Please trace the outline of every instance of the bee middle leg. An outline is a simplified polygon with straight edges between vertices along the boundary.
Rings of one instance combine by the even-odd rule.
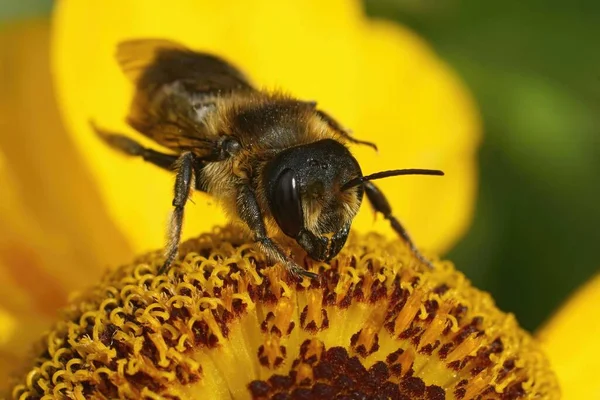
[[[305,276],[311,279],[318,278],[317,274],[305,270],[284,254],[283,250],[270,238],[268,237],[261,212],[255,194],[249,186],[242,186],[239,190],[237,203],[238,213],[243,222],[246,223],[254,235],[254,239],[257,243],[262,251],[273,261],[282,263],[290,273],[295,276]]]
[[[376,185],[371,182],[363,182],[366,196],[376,212],[380,212],[390,223],[395,232],[407,243],[410,249],[417,259],[433,269],[432,263],[423,256],[414,243],[406,230],[399,221],[392,213],[391,206],[383,193]]]
[[[195,169],[196,159],[192,152],[184,152],[177,160],[175,164],[176,171],[176,176],[174,188],[174,197],[172,203],[174,208],[169,225],[168,242],[165,251],[165,260],[163,266],[159,269],[158,274],[164,273],[176,258],[181,237],[185,205],[192,191],[192,185],[196,182],[195,175]]]

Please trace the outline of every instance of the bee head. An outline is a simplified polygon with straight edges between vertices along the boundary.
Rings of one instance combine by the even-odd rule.
[[[270,210],[281,231],[298,242],[314,260],[327,260],[335,256],[343,246],[347,238],[352,220],[358,211],[363,195],[363,185],[357,185],[349,189],[342,187],[348,182],[362,175],[359,164],[346,147],[335,140],[327,139],[291,148],[279,153],[265,168],[265,183]]]

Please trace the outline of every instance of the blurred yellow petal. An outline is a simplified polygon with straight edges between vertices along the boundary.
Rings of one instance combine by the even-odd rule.
[[[97,279],[105,267],[128,258],[129,250],[124,239],[107,216],[89,172],[71,138],[62,126],[54,97],[50,71],[49,52],[50,29],[48,21],[38,21],[4,28],[0,36],[0,118],[0,280],[2,287],[0,294],[0,311],[5,321],[12,320],[11,324],[0,324],[0,360],[9,363],[28,348],[26,344],[39,335],[42,329],[55,314],[57,308],[65,303],[67,294],[72,290],[86,286]],[[0,382],[6,377],[0,371]]]
[[[4,310],[0,309],[0,346],[2,346],[9,342],[10,339],[14,333],[17,324],[14,317]]]
[[[541,331],[538,336],[554,370],[558,376],[564,400],[595,399],[600,399],[600,381],[597,376],[600,369],[600,273],[578,291],[559,311]]]
[[[381,149],[379,155],[362,148],[356,151],[366,173],[399,167],[424,167],[442,169],[447,175],[440,179],[415,177],[382,180],[378,184],[392,200],[393,205],[418,245],[439,252],[449,248],[468,228],[473,210],[476,186],[476,153],[479,141],[480,122],[471,98],[460,81],[441,60],[434,56],[426,44],[414,34],[395,24],[381,21],[371,22],[364,38],[363,67],[359,76],[372,78],[359,80],[361,103],[357,112],[359,116],[355,130],[360,135],[375,139]],[[358,217],[356,226],[366,231],[372,229],[372,214],[364,212]]]
[[[476,179],[474,163],[480,128],[477,113],[465,88],[449,70],[418,37],[394,24],[367,20],[358,1],[293,1],[217,2],[186,0],[169,7],[159,0],[86,2],[67,0],[57,3],[54,25],[54,63],[63,115],[99,186],[108,211],[137,251],[163,247],[165,225],[171,206],[172,176],[139,160],[127,159],[101,144],[89,128],[90,119],[111,130],[120,130],[141,140],[145,145],[156,146],[127,127],[124,122],[132,95],[132,86],[120,71],[113,57],[117,43],[127,38],[160,37],[179,41],[192,48],[218,53],[243,68],[260,87],[284,89],[304,99],[315,100],[359,137],[377,142],[382,150],[377,154],[362,148],[354,149],[365,172],[404,167],[444,168],[448,175],[440,179],[417,177],[382,181],[397,214],[406,224],[419,246],[439,252],[443,251],[456,241],[470,221]],[[195,235],[224,220],[223,215],[207,196],[197,194],[195,204],[187,208],[184,237]],[[375,229],[391,234],[386,222],[373,223],[372,212],[365,208],[354,225],[362,231]]]

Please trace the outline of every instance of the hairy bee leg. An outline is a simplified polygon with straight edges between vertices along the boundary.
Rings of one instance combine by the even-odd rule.
[[[260,209],[254,193],[250,187],[246,186],[242,186],[238,193],[237,207],[239,216],[247,225],[254,234],[254,239],[258,244],[261,249],[271,260],[282,263],[293,276],[305,276],[311,279],[318,278],[317,274],[305,270],[287,257],[278,245],[272,239],[268,237]]]
[[[138,156],[151,163],[164,169],[171,170],[174,164],[177,160],[178,156],[159,152],[149,148],[144,147],[134,140],[124,135],[103,130],[99,128],[93,123],[90,124],[100,138],[111,147],[121,152],[131,156]]]
[[[284,265],[290,274],[295,277],[307,277],[310,279],[318,279],[318,274],[306,270],[298,265],[287,257],[276,243],[270,238],[266,236],[258,237],[258,235],[255,239],[261,250],[271,258],[271,259]]]
[[[391,207],[382,191],[375,185],[371,182],[364,182],[365,193],[369,201],[377,212],[380,212],[390,223],[395,232],[408,244],[410,249],[419,260],[431,268],[433,268],[432,263],[424,257],[415,245],[408,233],[397,218],[393,216]]]
[[[190,152],[186,152],[181,155],[175,163],[177,172],[175,181],[174,192],[174,197],[172,203],[174,208],[169,225],[168,242],[165,251],[165,261],[162,267],[159,269],[158,274],[164,273],[176,258],[181,237],[185,205],[192,191],[192,183],[195,183],[195,156]]]

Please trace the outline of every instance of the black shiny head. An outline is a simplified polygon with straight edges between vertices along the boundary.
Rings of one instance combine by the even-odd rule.
[[[345,183],[362,176],[359,164],[346,147],[334,140],[327,139],[291,148],[280,153],[266,166],[264,179],[270,211],[283,233],[297,241],[314,260],[328,260],[338,254],[346,241],[352,220],[356,214],[362,200],[363,192],[363,185],[358,185],[349,190],[343,187]]]

